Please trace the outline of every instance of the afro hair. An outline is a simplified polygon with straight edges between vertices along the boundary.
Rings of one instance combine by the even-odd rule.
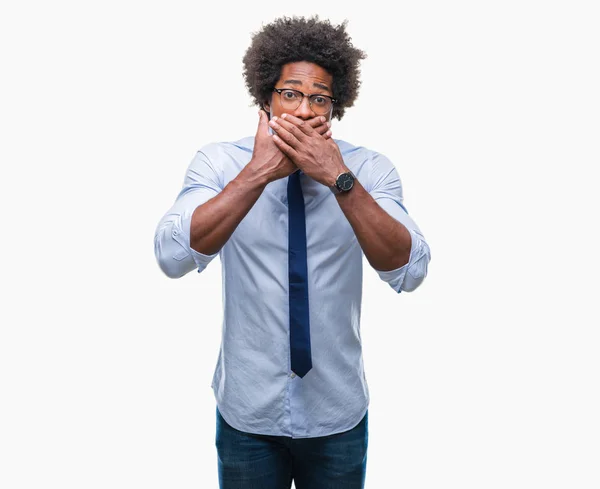
[[[352,106],[358,94],[360,70],[359,66],[360,60],[366,59],[366,53],[354,47],[345,29],[349,20],[345,20],[338,26],[332,26],[328,20],[321,21],[316,15],[308,19],[301,17],[282,17],[262,27],[260,31],[252,35],[252,41],[243,58],[245,83],[254,102],[260,107],[269,100],[274,87],[279,80],[282,66],[290,62],[305,61],[315,63],[332,75],[333,81],[333,97],[338,100],[333,109],[332,118],[342,119],[346,108]]]

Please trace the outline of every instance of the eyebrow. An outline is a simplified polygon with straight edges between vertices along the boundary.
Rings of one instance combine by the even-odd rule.
[[[329,87],[326,85],[321,83],[315,82],[313,84],[314,87],[320,88],[324,90],[330,91]],[[302,83],[300,80],[290,79],[283,82],[284,84],[288,83],[296,85],[302,85]]]

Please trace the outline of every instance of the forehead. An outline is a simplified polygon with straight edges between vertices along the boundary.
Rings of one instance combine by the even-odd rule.
[[[312,87],[312,84],[316,82],[327,86],[331,90],[333,79],[332,75],[328,73],[325,69],[314,63],[303,61],[284,64],[282,68],[279,82],[283,83],[287,80],[299,80],[306,87]]]

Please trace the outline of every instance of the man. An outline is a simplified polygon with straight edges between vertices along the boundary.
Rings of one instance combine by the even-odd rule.
[[[422,233],[404,207],[401,181],[393,164],[382,154],[331,137],[330,121],[354,104],[359,84],[359,61],[367,56],[352,45],[343,25],[336,27],[315,18],[280,18],[256,33],[244,58],[246,85],[260,108],[257,134],[231,143],[209,143],[191,160],[181,192],[156,229],[155,254],[163,272],[174,279],[196,268],[200,273],[219,254],[222,262],[224,313],[221,346],[212,384],[217,404],[216,442],[220,488],[290,489],[293,479],[297,489],[363,488],[366,474],[369,393],[363,367],[360,332],[363,252],[378,275],[397,292],[415,290],[426,276],[431,253]]]

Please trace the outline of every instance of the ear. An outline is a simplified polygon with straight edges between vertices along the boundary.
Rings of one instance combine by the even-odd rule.
[[[267,113],[267,115],[270,111],[271,107],[271,103],[272,93],[271,96],[264,100],[262,107]]]

